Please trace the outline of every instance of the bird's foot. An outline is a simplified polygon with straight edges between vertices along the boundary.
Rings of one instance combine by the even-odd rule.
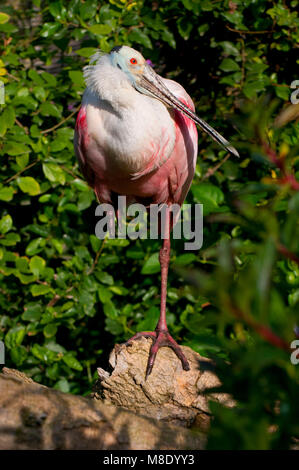
[[[148,377],[151,374],[157,353],[160,347],[170,347],[181,361],[183,369],[187,371],[190,370],[189,364],[181,348],[172,337],[167,330],[158,330],[158,329],[154,332],[139,332],[136,334],[125,343],[125,345],[129,345],[133,341],[142,337],[154,339],[151,346],[147,365],[145,381]]]

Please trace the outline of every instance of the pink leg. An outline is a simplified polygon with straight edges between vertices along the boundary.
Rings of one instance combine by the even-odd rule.
[[[157,353],[160,347],[165,346],[170,347],[181,361],[184,370],[190,370],[189,364],[180,347],[171,336],[168,331],[166,320],[166,307],[167,285],[168,272],[170,256],[169,212],[167,211],[168,222],[167,227],[167,236],[163,241],[163,245],[161,249],[159,258],[161,267],[161,303],[159,320],[156,327],[155,332],[139,332],[127,341],[126,344],[130,344],[132,341],[141,337],[148,337],[154,339],[150,350],[146,373],[146,379],[150,374],[153,368],[153,367]]]

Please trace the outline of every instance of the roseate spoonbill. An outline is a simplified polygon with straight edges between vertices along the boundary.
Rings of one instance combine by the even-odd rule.
[[[84,68],[84,74],[87,86],[76,122],[74,145],[81,170],[87,181],[94,190],[100,202],[113,204],[116,195],[126,195],[128,203],[137,202],[147,205],[166,203],[168,209],[172,203],[182,204],[187,194],[194,174],[197,155],[197,135],[196,124],[229,152],[238,157],[238,152],[216,131],[194,113],[194,104],[182,86],[174,81],[160,77],[139,52],[127,46],[116,46],[107,54],[97,53],[91,61],[95,63]],[[140,332],[128,340],[126,344],[143,336],[153,338],[147,366],[146,377],[151,373],[158,349],[162,346],[171,347],[180,360],[184,370],[189,370],[189,364],[180,347],[169,334],[166,322],[166,305],[167,281],[170,252],[170,211],[167,210],[168,228],[160,251],[161,279],[161,298],[160,317],[154,332]]]

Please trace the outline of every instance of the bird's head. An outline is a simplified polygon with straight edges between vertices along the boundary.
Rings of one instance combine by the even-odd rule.
[[[131,82],[135,87],[139,85],[143,75],[146,74],[146,69],[148,65],[146,61],[142,55],[137,51],[127,46],[116,46],[111,50],[110,55],[111,62],[114,67],[117,67],[123,71],[127,76]]]
[[[124,72],[134,88],[138,91],[158,99],[168,107],[177,109],[187,116],[199,126],[203,130],[208,133],[211,137],[229,152],[235,156],[239,156],[237,150],[213,128],[210,125],[200,118],[174,95],[165,85],[159,76],[147,62],[139,52],[127,46],[115,46],[110,53],[110,57],[112,65],[120,69]]]
[[[173,108],[178,110],[195,122],[200,128],[211,136],[215,141],[226,149],[230,153],[239,157],[237,150],[213,128],[202,119],[198,117],[195,113],[182,102],[169,90],[160,77],[147,62],[139,52],[127,46],[117,46],[113,48],[108,56],[110,63],[114,68],[119,69],[123,72],[130,83],[138,92],[148,95],[159,100],[169,108]],[[88,72],[89,67],[86,67]]]
[[[174,104],[178,101],[174,95],[168,89],[153,69],[139,52],[127,46],[116,46],[111,50],[110,55],[111,64],[125,73],[128,79],[134,88],[140,92],[154,97],[163,102],[166,106],[174,107]]]

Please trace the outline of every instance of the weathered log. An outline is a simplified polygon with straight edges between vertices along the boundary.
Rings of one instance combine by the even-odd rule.
[[[220,384],[215,374],[212,361],[200,356],[189,348],[183,347],[183,351],[190,363],[191,370],[187,372],[182,370],[181,363],[169,348],[159,350],[154,368],[148,380],[144,381],[146,364],[151,340],[142,339],[129,346],[118,346],[111,354],[110,363],[114,370],[110,375],[103,370],[99,370],[101,378],[96,387],[95,399],[68,394],[37,384],[20,372],[5,367],[0,375],[0,449],[135,449],[155,450],[166,449],[201,449],[205,447],[206,435],[202,430],[207,427],[209,419],[208,398],[219,400],[229,405],[233,404],[226,395],[213,393],[208,396],[202,394],[210,388]],[[194,429],[183,428],[192,424]]]
[[[128,346],[124,345],[115,347],[110,356],[109,363],[113,370],[111,374],[100,368],[98,370],[99,380],[95,385],[95,397],[103,400],[107,403],[123,407],[140,414],[184,426],[190,426],[195,423],[199,428],[207,428],[210,416],[208,401],[212,399],[220,402],[228,406],[234,406],[233,402],[227,394],[208,391],[219,386],[220,382],[215,372],[215,365],[212,360],[201,356],[188,347],[182,346],[183,353],[189,362],[190,370],[185,372],[178,358],[170,348],[161,348],[158,352],[152,373],[145,382],[145,374],[149,351],[153,340],[142,338]]]
[[[76,449],[105,450],[143,449],[147,450],[158,449],[203,449],[206,439],[204,435],[147,417],[140,416],[116,406],[108,405],[92,399],[68,394],[36,384],[18,371],[4,368],[3,372],[0,376],[0,449],[18,450],[23,449]]]

